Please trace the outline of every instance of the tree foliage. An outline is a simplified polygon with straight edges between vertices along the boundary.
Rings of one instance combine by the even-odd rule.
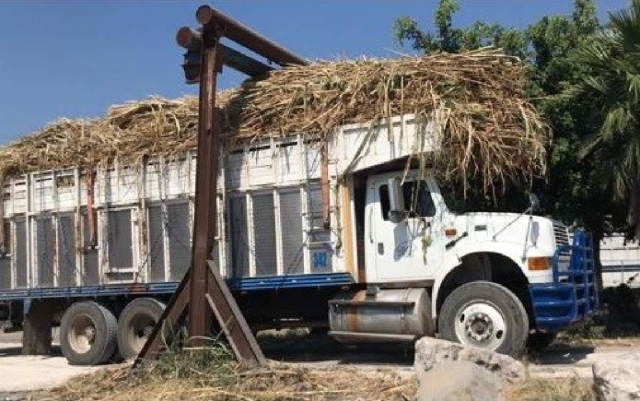
[[[434,22],[437,33],[425,32],[420,29],[416,20],[410,16],[399,17],[394,24],[394,34],[396,39],[401,45],[408,42],[414,49],[429,53],[439,51],[455,53],[487,46],[495,46],[503,48],[507,53],[523,57],[522,49],[526,47],[523,32],[513,28],[505,28],[498,24],[490,24],[478,21],[468,28],[454,28],[452,22],[454,14],[460,9],[457,0],[440,0],[434,16]]]
[[[640,237],[640,50],[640,0],[633,0],[629,9],[610,14],[610,25],[587,46],[583,46],[578,53],[578,60],[586,71],[582,84],[578,88],[577,95],[588,99],[593,103],[592,107],[595,132],[582,144],[581,160],[597,159],[599,163],[594,166],[594,178],[603,190],[611,189],[616,200],[627,203],[629,214],[629,224],[633,227],[636,237]]]
[[[597,168],[601,157],[581,157],[578,151],[586,139],[594,135],[594,118],[598,107],[587,94],[574,91],[575,87],[581,85],[590,67],[581,60],[580,49],[592,43],[601,30],[593,0],[574,0],[574,9],[572,15],[553,15],[545,16],[525,29],[520,29],[478,21],[467,27],[454,27],[453,18],[459,7],[456,0],[441,0],[434,15],[435,31],[422,31],[415,20],[410,17],[399,17],[394,24],[394,35],[399,44],[410,44],[414,49],[428,53],[439,51],[452,52],[470,50],[489,45],[500,47],[507,53],[521,57],[529,66],[527,74],[527,91],[530,98],[552,127],[554,138],[549,153],[549,170],[547,178],[535,184],[534,190],[544,193],[543,204],[547,212],[569,223],[584,226],[599,238],[611,230],[620,230],[624,225],[624,213],[620,213],[620,206],[597,178]],[[513,197],[507,196],[497,202],[503,209]]]

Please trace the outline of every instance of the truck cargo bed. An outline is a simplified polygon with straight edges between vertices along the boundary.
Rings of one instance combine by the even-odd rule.
[[[135,165],[121,165],[117,162],[96,166],[90,172],[80,167],[18,175],[6,179],[2,195],[4,231],[4,254],[0,254],[0,294],[14,292],[31,298],[35,293],[66,294],[124,291],[134,287],[174,288],[155,283],[176,283],[183,277],[190,263],[195,186],[195,152],[172,158],[148,156]],[[217,215],[217,245],[211,256],[224,276],[241,289],[296,282],[291,277],[308,276],[312,287],[316,277],[330,277],[334,273],[347,273],[358,282],[358,263],[352,219],[354,195],[349,183],[341,180],[341,175],[377,167],[390,160],[400,161],[410,155],[431,150],[433,145],[424,138],[427,126],[419,125],[411,115],[382,122],[378,125],[352,124],[326,136],[329,155],[325,185],[329,188],[328,222],[322,207],[321,141],[316,136],[296,135],[260,143],[224,144],[220,157]]]

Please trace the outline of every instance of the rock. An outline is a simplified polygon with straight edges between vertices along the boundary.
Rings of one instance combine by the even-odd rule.
[[[598,361],[592,366],[595,390],[599,400],[604,401],[617,401],[640,400],[640,358],[636,355],[629,354],[621,358],[609,361]]]
[[[419,376],[419,384],[417,396],[417,401],[482,401],[493,400],[500,401],[504,399],[502,392],[502,383],[497,375],[473,363],[465,361],[454,361],[443,363]]]
[[[511,383],[522,383],[526,378],[526,372],[522,363],[509,356],[504,355],[483,349],[428,337],[425,337],[417,341],[415,348],[415,357],[414,366],[418,379],[425,372],[427,372],[446,362],[463,361],[472,363],[490,372],[495,374],[502,380]]]

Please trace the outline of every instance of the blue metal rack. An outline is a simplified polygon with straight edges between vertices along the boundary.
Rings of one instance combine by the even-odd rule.
[[[0,301],[24,300],[50,298],[92,298],[102,296],[126,296],[172,294],[180,284],[176,282],[163,282],[161,283],[141,283],[66,287],[17,289],[0,291]],[[263,290],[271,290],[313,288],[348,285],[353,283],[353,276],[348,273],[329,273],[325,274],[314,274],[262,277],[254,277],[228,280],[228,285],[233,292],[243,292]]]
[[[552,259],[553,283],[530,284],[529,289],[532,300],[536,325],[539,330],[557,331],[568,325],[592,315],[598,305],[598,300],[595,279],[593,247],[593,238],[582,230],[577,230],[574,234],[572,245],[565,245],[558,247]],[[560,258],[569,256],[569,262],[566,270],[560,270]]]

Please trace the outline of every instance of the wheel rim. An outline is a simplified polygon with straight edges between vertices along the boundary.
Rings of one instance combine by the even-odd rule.
[[[152,316],[145,314],[138,314],[131,319],[127,333],[127,339],[132,351],[139,353],[142,349],[147,340],[151,334],[156,324],[156,320]]]
[[[73,351],[79,354],[83,354],[90,351],[95,341],[96,335],[96,325],[92,318],[86,314],[81,314],[74,319],[67,337],[69,344]]]
[[[496,350],[505,340],[507,333],[507,326],[504,316],[496,306],[485,301],[474,301],[463,306],[456,315],[455,331],[459,342],[463,344],[467,344],[491,350]]]

